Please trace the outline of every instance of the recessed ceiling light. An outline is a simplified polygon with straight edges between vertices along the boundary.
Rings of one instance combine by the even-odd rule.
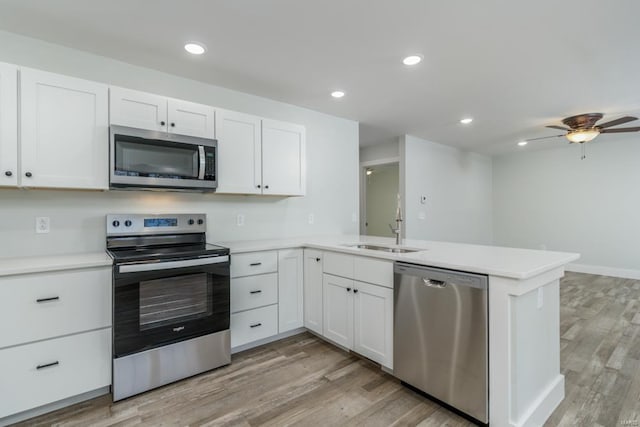
[[[416,65],[421,62],[423,58],[422,57],[421,55],[412,55],[405,57],[403,60],[403,64],[409,66]]]
[[[473,122],[473,118],[464,118],[460,120],[460,123],[463,124],[469,124]]]
[[[206,50],[205,46],[199,43],[192,42],[188,42],[190,43],[185,44],[184,49],[188,52],[195,55],[199,55],[203,54]]]
[[[519,147],[520,146],[525,146],[529,143],[526,141],[521,141],[517,143]]]
[[[338,91],[333,91],[331,94],[332,97],[336,98],[340,98],[344,97],[345,93],[345,92],[337,90]]]

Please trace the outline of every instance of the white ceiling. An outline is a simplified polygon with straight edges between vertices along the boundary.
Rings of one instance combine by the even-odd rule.
[[[291,103],[361,122],[361,145],[380,143],[406,133],[438,142],[489,154],[517,149],[516,141],[555,133],[542,127],[573,114],[598,111],[614,117],[630,112],[640,112],[640,24],[640,0],[546,0],[526,1],[500,0],[339,0],[134,0],[1,0],[0,5],[0,28],[207,82]],[[189,57],[182,46],[188,40],[202,41],[209,49],[203,57]],[[411,53],[421,53],[426,59],[414,69],[403,66],[400,59]],[[338,101],[328,94],[338,87],[348,94]],[[469,127],[457,123],[465,115],[476,119]],[[559,143],[555,140],[539,146]]]

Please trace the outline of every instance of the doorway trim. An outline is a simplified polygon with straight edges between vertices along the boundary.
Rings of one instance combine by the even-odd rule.
[[[360,192],[359,190],[360,198],[360,212],[359,227],[360,235],[366,235],[366,169],[371,166],[377,166],[387,164],[397,163],[400,164],[400,156],[396,157],[393,157],[377,159],[368,161],[360,162],[359,174],[360,180]]]

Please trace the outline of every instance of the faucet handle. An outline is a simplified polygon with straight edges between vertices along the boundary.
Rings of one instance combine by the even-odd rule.
[[[390,229],[393,233],[398,233],[399,229],[400,228],[395,228],[390,224],[388,224]]]

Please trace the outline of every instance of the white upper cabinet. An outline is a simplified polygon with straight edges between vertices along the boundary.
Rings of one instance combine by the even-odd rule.
[[[262,163],[261,118],[252,115],[217,109],[216,114],[216,137],[218,141],[218,155],[220,160],[218,164],[218,184],[217,193],[253,194],[262,194],[261,184],[262,180]]]
[[[17,129],[18,125],[17,114],[18,103],[17,96],[17,67],[10,64],[0,63],[0,186],[17,186],[18,182],[18,154]]]
[[[305,127],[298,125],[273,120],[263,119],[262,124],[262,170],[263,194],[276,195],[305,195],[306,162],[305,157]]]
[[[168,101],[168,129],[169,133],[212,139],[215,135],[215,111],[213,107],[205,105],[170,98]]]
[[[21,95],[21,116],[20,120],[21,138],[21,185],[28,187],[70,188],[87,189],[108,189],[108,88],[103,84],[31,69],[22,68],[20,81]]]
[[[116,87],[110,87],[110,123],[117,125],[204,138],[214,138],[215,132],[214,126],[215,112],[214,107],[128,89]]]

